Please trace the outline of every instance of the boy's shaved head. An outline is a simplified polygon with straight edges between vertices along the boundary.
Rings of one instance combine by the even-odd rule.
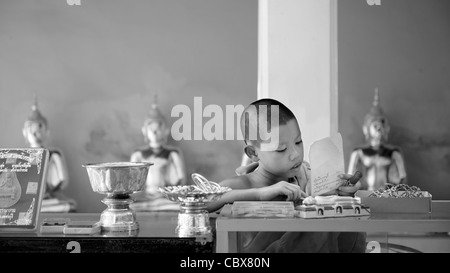
[[[267,141],[269,137],[265,134],[272,133],[271,128],[275,128],[281,125],[285,125],[289,120],[296,119],[295,116],[285,105],[278,101],[273,99],[265,98],[256,101],[247,106],[243,112],[240,120],[241,128],[244,138],[245,143],[247,144],[251,143],[257,146],[262,142]]]

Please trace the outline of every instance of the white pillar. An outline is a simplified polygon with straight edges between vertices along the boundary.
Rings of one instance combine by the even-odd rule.
[[[309,147],[313,141],[329,136],[333,133],[338,131],[338,106],[337,57],[337,0],[259,0],[258,73],[258,98],[270,97],[281,101],[292,110],[297,117],[302,131],[305,150],[305,160],[309,160]]]

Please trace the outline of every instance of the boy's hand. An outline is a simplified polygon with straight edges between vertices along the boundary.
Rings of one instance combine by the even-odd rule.
[[[295,201],[303,197],[307,197],[306,193],[302,191],[298,185],[292,184],[285,181],[281,181],[273,185],[261,188],[258,188],[259,201],[269,201],[274,199],[281,195],[286,196],[285,201]]]
[[[354,196],[354,193],[360,189],[361,185],[360,181],[359,181],[352,185],[353,184],[350,184],[341,186],[337,189],[336,193],[341,196]],[[339,178],[346,180],[346,181],[350,179],[353,175],[351,174],[341,174],[340,173]]]

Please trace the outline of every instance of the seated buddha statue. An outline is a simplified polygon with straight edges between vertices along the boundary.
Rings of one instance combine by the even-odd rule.
[[[66,196],[62,191],[67,188],[69,181],[66,163],[62,151],[56,148],[48,146],[49,128],[47,120],[41,113],[38,108],[36,96],[35,100],[31,113],[26,121],[25,121],[23,129],[23,135],[28,146],[34,148],[45,148],[49,150],[49,158],[47,166],[47,174],[45,188],[45,193],[41,207],[41,212],[73,212],[76,208],[76,201]]]
[[[353,173],[358,170],[362,172],[363,176],[360,181],[362,185],[361,190],[373,190],[384,189],[389,185],[394,185],[407,182],[406,179],[407,177],[402,153],[399,147],[388,143],[388,138],[390,127],[387,119],[379,103],[379,98],[378,89],[376,89],[373,104],[368,114],[366,114],[362,128],[367,143],[353,150],[350,157],[348,169],[348,173]]]
[[[155,102],[153,103],[146,119],[141,129],[146,143],[146,145],[137,149],[131,154],[130,162],[148,162],[153,163],[149,170],[147,178],[145,192],[140,194],[135,195],[136,202],[131,205],[134,210],[179,210],[178,204],[168,200],[162,196],[158,189],[160,187],[182,185],[186,184],[185,166],[182,151],[177,148],[167,144],[169,136],[170,129],[164,116],[159,109],[155,97]]]

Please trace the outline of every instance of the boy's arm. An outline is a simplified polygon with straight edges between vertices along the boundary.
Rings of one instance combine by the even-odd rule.
[[[252,188],[248,179],[244,176],[237,176],[232,178],[225,180],[219,183],[222,186],[231,188],[232,190],[225,193],[216,201],[208,204],[207,209],[208,212],[212,212],[217,210],[223,207],[224,205],[232,203],[235,201],[255,201],[258,199],[257,192]]]
[[[298,185],[293,184],[283,181],[277,183],[269,186],[258,188],[252,188],[245,176],[240,176],[229,180],[224,181],[219,185],[232,188],[232,190],[222,195],[220,199],[215,202],[209,203],[207,209],[208,212],[212,212],[222,208],[226,204],[232,203],[236,201],[269,201],[281,196],[287,201],[294,201],[306,196],[306,194],[302,191]]]
[[[222,195],[220,199],[215,202],[212,202],[208,204],[207,209],[208,212],[213,212],[217,210],[222,208],[224,205],[232,203],[236,201],[259,201],[258,195],[256,189],[236,189],[228,192]]]

